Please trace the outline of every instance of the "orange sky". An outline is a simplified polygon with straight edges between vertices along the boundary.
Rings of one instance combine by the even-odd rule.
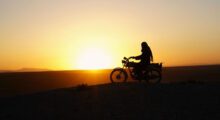
[[[172,0],[92,0],[83,0],[79,1],[75,0],[46,0],[42,1],[38,0],[21,0],[17,1],[11,0],[0,0],[0,7],[0,69],[40,68],[44,68],[56,70],[71,69],[113,68],[121,65],[121,59],[125,56],[132,56],[140,54],[140,45],[142,41],[147,41],[153,52],[154,56],[155,62],[163,62],[165,66],[197,65],[204,64],[220,64],[220,22],[220,0],[180,0],[176,1]]]

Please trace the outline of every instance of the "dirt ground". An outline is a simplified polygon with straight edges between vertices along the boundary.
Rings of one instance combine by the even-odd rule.
[[[44,92],[28,95],[18,96],[7,98],[2,98],[0,101],[0,120],[17,120],[19,119],[24,120],[80,120],[84,119],[105,120],[132,120],[136,119],[155,120],[220,120],[220,84],[188,83],[174,83],[154,85],[148,85],[145,83],[128,82],[130,83],[114,84],[106,84],[91,86],[81,86],[55,90]]]
[[[110,81],[109,76],[112,70],[107,70],[85,71],[81,71],[77,70],[79,71],[55,71],[37,72],[33,72],[11,73],[0,73],[0,98],[3,97],[19,95],[29,94],[61,88],[67,88],[79,85],[80,84],[94,85],[101,84],[110,83]],[[199,81],[205,83],[216,83],[220,84],[220,65],[211,65],[207,66],[197,66],[175,67],[164,67],[162,71],[162,79],[161,83],[171,83],[193,81]],[[128,81],[132,81],[130,77]]]

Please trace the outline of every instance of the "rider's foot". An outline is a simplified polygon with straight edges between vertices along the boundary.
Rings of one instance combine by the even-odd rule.
[[[141,81],[142,79],[143,81],[143,76],[138,75],[137,78],[137,80]]]

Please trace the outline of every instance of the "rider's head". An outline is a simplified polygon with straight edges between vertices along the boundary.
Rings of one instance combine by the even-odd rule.
[[[141,51],[143,52],[147,52],[148,48],[149,48],[147,43],[146,42],[142,42],[141,45]]]
[[[142,42],[141,45],[142,49],[143,48],[149,47],[148,46],[147,42]]]

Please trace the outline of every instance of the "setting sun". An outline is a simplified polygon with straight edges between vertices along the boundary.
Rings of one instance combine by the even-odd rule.
[[[77,68],[80,69],[97,69],[110,68],[111,66],[111,58],[107,53],[107,52],[102,49],[96,48],[90,48],[88,49],[87,49],[80,54],[78,59],[77,62],[77,66],[78,64]]]

